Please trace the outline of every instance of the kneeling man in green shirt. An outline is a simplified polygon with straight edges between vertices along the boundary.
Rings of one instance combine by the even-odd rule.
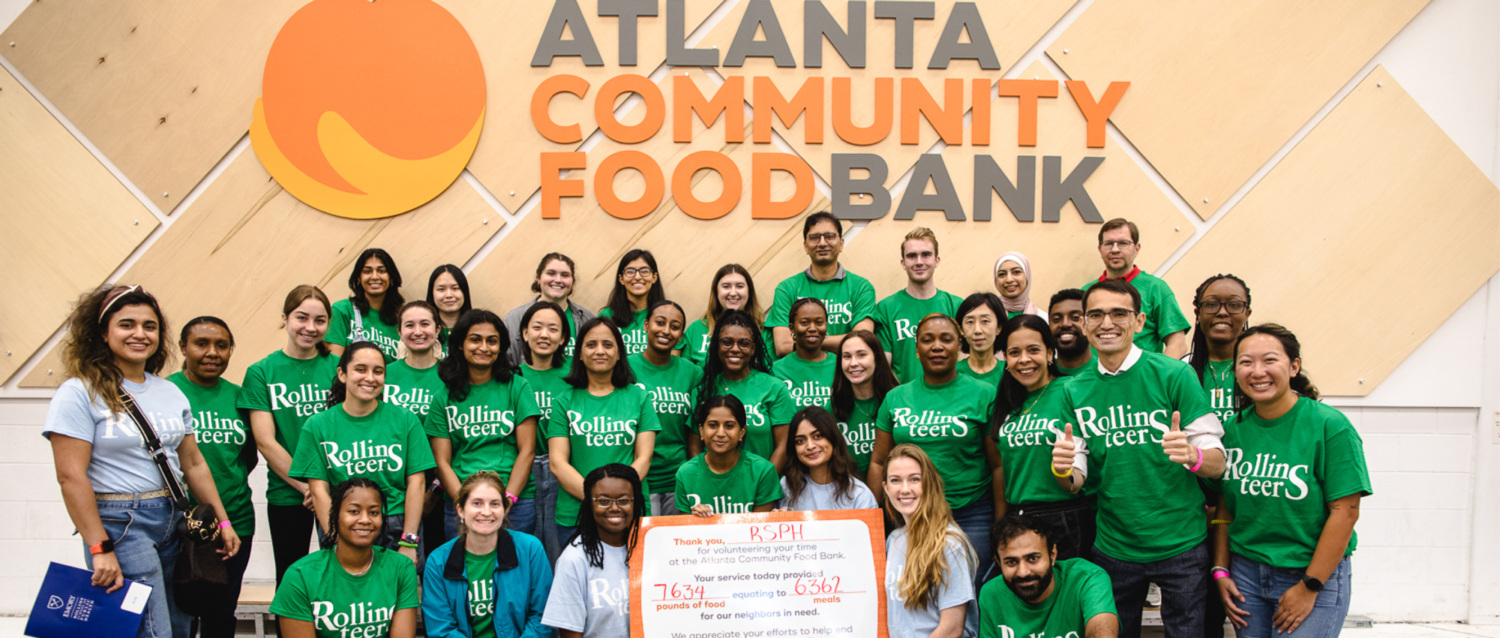
[[[1101,568],[1081,558],[1056,561],[1056,544],[1052,532],[1039,519],[1009,514],[992,527],[991,539],[996,548],[994,558],[1003,578],[991,580],[982,587],[979,597],[981,638],[1019,638],[1024,637],[1067,638],[1116,638],[1120,629],[1109,575]]]

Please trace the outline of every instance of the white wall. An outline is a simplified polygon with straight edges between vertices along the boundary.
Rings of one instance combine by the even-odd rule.
[[[1376,494],[1366,502],[1359,526],[1360,548],[1355,557],[1353,613],[1385,620],[1500,622],[1500,503],[1493,491],[1500,479],[1500,279],[1496,277],[1480,290],[1369,396],[1361,399],[1331,398],[1328,402],[1344,409],[1363,436]],[[1500,4],[1490,0],[1433,0],[1356,78],[1383,64],[1493,182],[1500,178]],[[49,560],[81,565],[83,549],[74,537],[54,480],[49,448],[38,432],[50,393],[17,389],[15,380],[0,389],[0,510],[0,553],[9,569],[0,572],[0,613],[26,613]],[[269,541],[262,515],[247,579],[267,581],[274,575]],[[26,0],[0,0],[0,29],[9,24],[26,4]],[[264,495],[264,465],[250,477],[256,495]],[[1380,317],[1348,317],[1348,321],[1378,321]],[[1309,372],[1316,376],[1317,362],[1308,361]],[[859,250],[857,236],[849,249]]]

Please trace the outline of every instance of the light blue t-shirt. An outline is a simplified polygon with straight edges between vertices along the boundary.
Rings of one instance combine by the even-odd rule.
[[[890,636],[929,636],[939,626],[941,610],[965,604],[967,610],[962,638],[975,638],[978,634],[978,609],[974,588],[975,568],[971,549],[967,547],[966,538],[958,527],[952,525],[945,546],[945,558],[947,565],[943,579],[946,585],[937,592],[933,602],[924,608],[913,610],[907,608],[901,595],[900,580],[906,560],[908,541],[908,528],[903,526],[891,534],[887,541],[887,556],[885,582],[887,597],[887,623]]]
[[[626,562],[627,555],[625,547],[614,547],[601,543],[603,551],[603,568],[590,566],[580,539],[575,539],[558,558],[542,623],[553,628],[578,632],[587,638],[629,638],[629,568]]]
[[[93,444],[87,474],[94,492],[116,494],[143,493],[162,489],[166,486],[133,420],[127,413],[112,414],[100,398],[91,400],[83,381],[71,377],[59,387],[48,408],[41,434],[48,439],[53,432]],[[134,398],[162,442],[172,468],[180,482],[183,478],[176,448],[184,437],[195,432],[191,406],[187,398],[176,385],[158,376],[147,374],[145,384],[138,384],[125,380],[122,385]]]
[[[807,479],[801,493],[795,502],[790,500],[790,492],[787,487],[787,479],[782,477],[780,484],[784,496],[779,505],[780,509],[791,511],[835,510],[846,509],[870,509],[879,507],[874,495],[865,483],[856,477],[851,478],[851,493],[845,497],[837,497],[836,492],[837,485],[832,481],[824,486]]]

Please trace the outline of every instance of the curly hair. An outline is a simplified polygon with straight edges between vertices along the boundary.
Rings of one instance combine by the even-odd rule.
[[[166,319],[155,297],[138,286],[117,286],[103,285],[80,296],[66,322],[67,330],[63,343],[63,358],[66,375],[81,380],[91,398],[100,399],[114,413],[125,412],[125,407],[115,389],[119,387],[123,377],[105,337],[111,319],[120,309],[132,305],[144,305],[149,307],[157,317],[157,349],[148,358],[145,365],[146,373],[158,374],[170,358],[170,343],[164,336],[170,334]]]

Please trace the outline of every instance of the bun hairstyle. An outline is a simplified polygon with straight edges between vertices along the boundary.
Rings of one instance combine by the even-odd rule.
[[[395,325],[399,319],[398,311],[405,302],[399,290],[402,285],[402,278],[393,258],[382,248],[367,248],[359,256],[354,263],[348,282],[351,293],[351,300],[357,312],[362,315],[370,311],[370,306],[360,282],[360,276],[365,263],[372,258],[379,259],[386,269],[390,280],[389,288],[383,299],[379,314],[382,322],[388,325]]]
[[[1208,366],[1209,352],[1205,331],[1197,323],[1195,318],[1190,350],[1190,364],[1193,368],[1201,385]],[[1251,293],[1247,284],[1240,278],[1232,274],[1216,274],[1206,279],[1194,292],[1193,305],[1196,315],[1201,314],[1201,305],[1206,289],[1214,283],[1221,280],[1231,280],[1239,284],[1245,292],[1246,310],[1250,311]]]
[[[282,314],[288,316],[309,299],[316,299],[322,305],[326,315],[331,319],[331,304],[326,294],[317,287],[309,284],[303,284],[295,287],[289,292],[283,303]],[[320,356],[330,354],[330,350],[325,340],[319,340],[315,347]]]
[[[378,345],[369,341],[359,341],[351,344],[345,350],[340,357],[337,365],[338,369],[347,373],[350,363],[357,352],[364,350],[372,350],[381,356],[382,365],[388,363]],[[330,408],[344,402],[347,397],[347,387],[345,382],[341,380],[335,375],[329,391],[326,407]],[[377,396],[377,401],[381,400]]]
[[[82,380],[90,397],[102,400],[112,412],[121,413],[126,410],[115,389],[119,387],[123,377],[105,337],[111,319],[120,309],[132,305],[146,305],[152,309],[157,319],[158,339],[156,351],[146,360],[145,371],[151,374],[160,373],[170,357],[170,344],[165,336],[170,333],[166,319],[156,298],[139,286],[116,286],[104,285],[80,296],[67,320],[67,331],[63,344],[63,356],[66,374]]]
[[[377,539],[383,532],[385,515],[389,512],[386,498],[380,487],[371,480],[363,477],[353,477],[335,485],[331,490],[330,499],[329,519],[325,530],[324,545],[330,547],[335,546],[338,539],[340,513],[343,504],[350,492],[358,488],[370,489],[375,492],[380,503],[381,516],[377,520],[378,528],[376,534]]]
[[[1293,333],[1282,325],[1271,323],[1266,323],[1246,329],[1237,339],[1235,347],[1236,359],[1241,345],[1247,338],[1257,335],[1268,335],[1280,342],[1290,362],[1301,360],[1300,343]],[[1315,400],[1320,400],[1320,393],[1305,372],[1305,366],[1301,366],[1298,372],[1289,382],[1290,389],[1300,396]],[[1234,389],[1234,398],[1236,409],[1242,416],[1243,410],[1252,406],[1253,403],[1236,382]]]

